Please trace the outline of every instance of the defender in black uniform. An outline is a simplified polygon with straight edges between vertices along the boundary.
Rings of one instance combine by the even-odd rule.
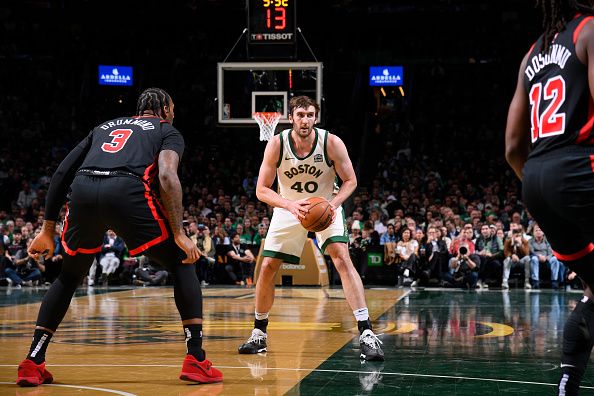
[[[52,257],[55,223],[68,192],[67,212],[62,237],[62,245],[65,251],[62,272],[45,295],[39,313],[29,355],[19,366],[17,383],[22,386],[34,386],[52,382],[53,377],[45,368],[45,353],[48,343],[67,311],[73,294],[92,264],[95,253],[100,252],[104,233],[108,229],[113,229],[125,240],[131,255],[143,253],[169,270],[175,275],[174,295],[186,337],[187,353],[179,379],[205,383],[222,381],[222,374],[207,361],[202,346],[202,295],[193,263],[199,258],[198,247],[185,235],[182,224],[182,192],[177,172],[178,164],[184,149],[184,142],[180,133],[173,127],[174,105],[169,95],[161,89],[151,88],[143,92],[138,99],[137,115],[108,121],[96,127],[62,162],[52,178],[47,196],[45,218],[42,231],[29,246],[29,254],[35,256],[42,254]]]
[[[509,110],[506,132],[506,158],[518,177],[523,181],[524,204],[545,232],[557,258],[578,274],[584,283],[585,294],[565,324],[560,378],[558,390],[559,395],[576,395],[593,347],[594,327],[594,177],[594,24],[594,10],[587,0],[539,0],[543,12],[545,31],[521,62],[516,90]]]

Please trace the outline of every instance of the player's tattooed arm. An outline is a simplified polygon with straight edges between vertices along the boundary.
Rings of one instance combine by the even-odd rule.
[[[175,243],[183,250],[187,257],[182,262],[188,264],[194,263],[200,257],[200,253],[196,245],[185,233],[182,220],[183,216],[182,197],[182,190],[180,181],[177,172],[179,161],[179,156],[174,150],[164,150],[160,152],[158,161],[159,169],[159,176],[161,199],[164,206],[168,220],[172,230]]]
[[[177,172],[179,161],[179,156],[175,151],[169,150],[164,150],[160,152],[158,161],[160,193],[162,202],[166,212],[169,223],[174,234],[184,233],[182,221],[183,212],[182,201],[182,190],[180,181]]]

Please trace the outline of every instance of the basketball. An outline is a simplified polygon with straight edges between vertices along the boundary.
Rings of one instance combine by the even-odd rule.
[[[309,211],[301,221],[302,226],[309,231],[318,232],[325,230],[331,224],[333,216],[333,211],[332,207],[328,201],[321,197],[314,197],[307,199],[310,203]]]

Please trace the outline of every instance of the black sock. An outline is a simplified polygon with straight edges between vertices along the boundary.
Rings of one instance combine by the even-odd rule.
[[[45,360],[45,355],[47,347],[53,334],[50,331],[42,329],[35,329],[33,338],[27,358],[37,364],[42,364]]]
[[[577,395],[581,381],[586,369],[594,343],[592,336],[594,328],[594,302],[587,300],[581,300],[578,304],[565,323],[563,334],[563,344],[561,364],[561,378],[559,382],[559,390],[568,395]]]
[[[202,348],[202,324],[192,324],[188,325],[183,326],[186,337],[187,354],[194,356],[198,361],[203,361],[205,358],[205,354]]]
[[[254,324],[254,326],[255,328],[260,330],[265,333],[267,332],[268,319],[258,320],[260,319],[255,319]]]
[[[372,330],[372,328],[371,321],[368,319],[363,321],[358,321],[358,328],[361,335],[366,329]]]

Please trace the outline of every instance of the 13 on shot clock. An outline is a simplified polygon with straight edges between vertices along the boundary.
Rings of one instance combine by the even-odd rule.
[[[296,24],[295,6],[296,0],[248,0],[248,39],[250,44],[286,44],[295,42]]]

